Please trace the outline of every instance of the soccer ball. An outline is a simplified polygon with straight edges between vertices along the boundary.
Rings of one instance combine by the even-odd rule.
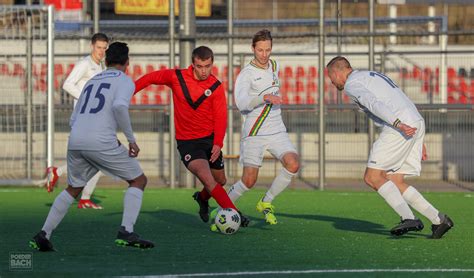
[[[234,234],[238,230],[240,226],[241,220],[240,214],[235,210],[231,208],[227,208],[225,209],[220,209],[217,213],[216,217],[215,218],[215,223],[218,229],[221,233],[231,235],[229,234]]]

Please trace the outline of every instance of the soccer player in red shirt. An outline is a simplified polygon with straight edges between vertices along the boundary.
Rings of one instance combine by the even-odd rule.
[[[177,146],[182,161],[189,171],[195,175],[202,183],[204,187],[202,191],[194,193],[193,197],[200,206],[199,214],[203,222],[209,222],[209,206],[208,201],[212,195],[220,207],[237,209],[223,188],[226,181],[222,152],[223,142],[227,126],[227,103],[223,88],[219,80],[211,74],[214,58],[212,50],[204,45],[192,50],[192,64],[186,69],[168,69],[155,71],[145,75],[136,81],[135,94],[151,84],[158,85],[166,85],[172,89],[175,114],[174,123],[175,121]],[[241,226],[247,226],[250,220],[241,214]]]

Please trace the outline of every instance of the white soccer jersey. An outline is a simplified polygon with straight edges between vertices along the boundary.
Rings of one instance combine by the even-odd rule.
[[[410,125],[423,120],[415,105],[395,83],[388,77],[380,73],[372,71],[360,71],[354,70],[349,76],[345,84],[344,90],[349,97],[365,112],[378,123],[391,126],[398,119],[403,123]]]
[[[126,75],[121,71],[114,69],[108,69],[92,78],[86,85],[72,114],[70,122],[71,130],[68,145],[68,150],[96,150],[100,151],[113,149],[117,147],[118,143],[116,134],[119,127],[124,133],[129,142],[135,142],[129,116],[128,108],[135,89],[135,85],[131,78]]]
[[[68,76],[63,85],[63,89],[72,96],[74,97],[74,106],[81,95],[80,94],[83,89],[85,84],[93,77],[97,74],[105,70],[105,66],[102,62],[98,65],[92,58],[90,54],[77,62],[71,72]]]
[[[271,94],[278,96],[280,95],[279,91],[280,83],[278,77],[279,67],[275,60],[270,60],[268,68],[264,69],[258,67],[252,63],[249,64],[241,71],[236,80],[235,89],[235,100],[238,108],[244,117],[244,121],[242,129],[242,138],[250,136],[258,136],[275,134],[287,131],[282,119],[280,105],[274,105],[267,103],[263,100],[264,95]]]

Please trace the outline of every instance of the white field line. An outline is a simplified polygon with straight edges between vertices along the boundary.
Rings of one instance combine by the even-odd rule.
[[[148,278],[167,278],[190,277],[200,277],[223,276],[242,276],[265,275],[311,274],[315,274],[342,273],[427,273],[434,272],[432,273],[443,272],[474,272],[474,269],[314,269],[312,270],[298,270],[276,271],[260,271],[238,272],[207,273],[199,273],[177,274],[157,275],[135,276],[119,276],[129,278],[133,277]]]

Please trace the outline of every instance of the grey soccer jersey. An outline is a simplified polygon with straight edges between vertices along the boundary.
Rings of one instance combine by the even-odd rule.
[[[68,150],[85,150],[100,151],[112,149],[118,147],[117,134],[117,129],[120,128],[124,133],[129,142],[135,142],[129,116],[128,110],[131,98],[134,92],[135,86],[133,81],[121,71],[114,69],[109,69],[93,77],[93,78],[86,83],[71,117],[70,123],[71,129],[68,145]]]

